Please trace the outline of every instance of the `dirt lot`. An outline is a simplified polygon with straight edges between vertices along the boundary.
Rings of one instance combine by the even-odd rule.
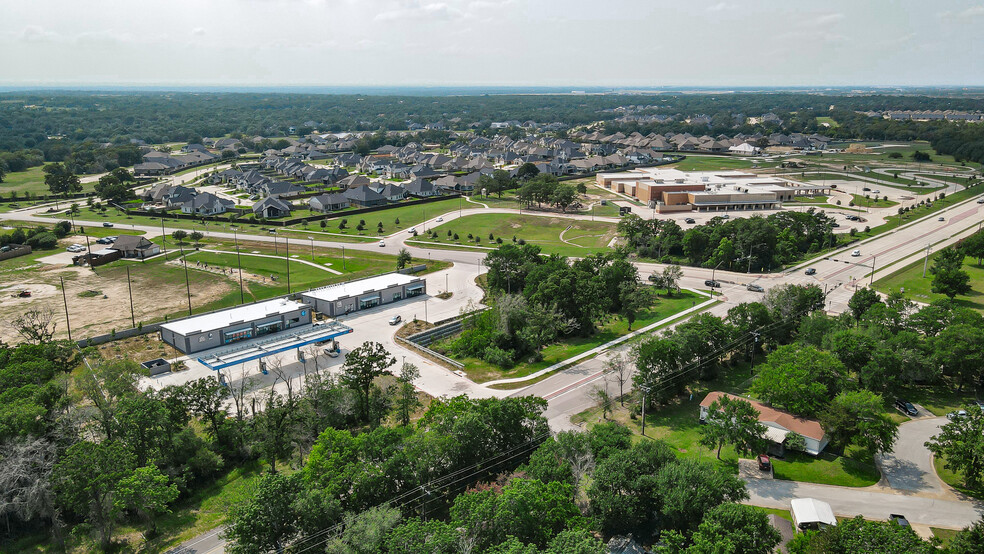
[[[67,339],[64,303],[60,288],[60,278],[64,278],[66,296],[73,335],[76,339],[131,327],[129,296],[125,267],[97,268],[95,272],[89,269],[56,264],[37,263],[2,275],[3,284],[0,290],[0,340],[13,341],[18,338],[10,322],[25,310],[47,307],[55,312],[56,336]],[[157,320],[166,314],[179,312],[188,305],[183,274],[180,269],[155,265],[132,264],[131,269],[134,314],[137,322]],[[222,298],[234,288],[229,279],[214,275],[191,275],[192,305],[196,308]],[[11,296],[22,290],[31,291],[31,298],[22,298]]]

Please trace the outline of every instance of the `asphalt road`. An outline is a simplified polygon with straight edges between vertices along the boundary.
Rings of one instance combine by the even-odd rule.
[[[939,427],[949,421],[943,417],[926,417],[907,422],[899,426],[899,435],[892,452],[878,457],[877,462],[882,472],[882,480],[892,489],[945,499],[954,499],[954,495],[941,482],[934,469],[932,455],[923,444],[939,431]]]
[[[165,552],[165,554],[224,554],[226,542],[220,535],[225,530],[224,526],[213,529],[186,541],[180,545]]]

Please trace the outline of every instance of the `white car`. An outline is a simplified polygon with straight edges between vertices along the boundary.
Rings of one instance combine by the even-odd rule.
[[[440,216],[436,219],[436,222],[443,222],[443,218],[444,217]]]
[[[385,242],[382,240],[380,240],[378,244],[379,247],[385,247]]]
[[[413,227],[408,230],[408,233],[415,235],[417,234],[417,230]]]
[[[852,251],[851,256],[854,257],[858,257],[862,254],[861,253],[859,249],[856,249]]]
[[[877,189],[870,191],[874,194],[879,194],[880,192],[881,191]]]

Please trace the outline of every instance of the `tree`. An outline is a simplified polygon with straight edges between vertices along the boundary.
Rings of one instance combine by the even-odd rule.
[[[67,196],[68,194],[82,191],[82,186],[78,176],[61,163],[52,163],[44,166],[43,171],[45,174],[45,183],[52,194],[62,194]]]
[[[587,187],[584,182],[578,182],[576,186],[576,189],[579,194],[584,195],[587,193]]]
[[[180,243],[187,237],[188,237],[188,233],[183,230],[179,229],[172,232],[172,236],[176,241]]]
[[[361,412],[364,420],[369,420],[370,392],[376,377],[391,373],[386,369],[396,363],[396,359],[378,342],[366,342],[349,352],[342,367],[341,382],[352,389],[358,394]]]
[[[607,420],[607,415],[612,412],[614,405],[614,400],[609,392],[607,388],[607,380],[606,378],[604,388],[596,386],[589,394],[589,397],[596,402],[603,411],[603,419]]]
[[[516,177],[521,181],[527,181],[532,178],[536,176],[540,173],[539,169],[531,162],[524,162],[517,170]]]
[[[396,403],[398,418],[402,426],[409,425],[411,416],[414,410],[421,406],[414,384],[415,380],[419,379],[420,375],[419,369],[413,364],[405,362],[402,366],[400,373],[397,379]]]
[[[672,290],[678,291],[680,290],[679,283],[683,276],[683,271],[679,265],[667,265],[662,272],[660,286],[666,289],[668,297],[670,295]]]
[[[53,310],[46,305],[40,308],[28,310],[11,321],[11,325],[20,336],[27,341],[38,344],[44,344],[52,341],[57,324],[54,320],[55,315]]]
[[[299,518],[292,505],[293,500],[301,490],[301,473],[288,476],[281,474],[265,474],[260,477],[250,495],[245,501],[234,504],[229,515],[231,522],[226,529],[225,535],[229,542],[227,550],[234,554],[249,554],[272,551],[281,552],[298,533]]]
[[[134,197],[133,191],[113,174],[106,174],[99,178],[98,182],[94,185],[94,189],[99,196],[108,202],[115,203],[119,203],[130,199]]]
[[[721,449],[725,443],[733,445],[738,453],[745,454],[762,450],[765,445],[764,434],[766,430],[765,426],[758,421],[759,413],[747,400],[723,395],[713,401],[709,407],[705,425],[700,428],[701,434],[700,443],[709,448],[717,448],[717,459],[721,459]]]
[[[984,520],[979,520],[972,525],[963,529],[955,535],[945,551],[949,554],[976,554],[984,550]]]
[[[630,368],[629,363],[621,353],[619,353],[609,358],[605,363],[605,372],[612,375],[619,388],[619,398],[620,404],[624,406],[624,386],[630,381]]]
[[[657,337],[652,337],[639,345],[636,351],[636,372],[633,378],[635,385],[641,389],[648,390],[648,402],[655,403],[663,403],[676,392],[684,387],[686,383],[683,379],[675,377],[680,370],[680,346],[674,341]]]
[[[135,469],[132,474],[125,477],[119,482],[117,495],[115,499],[117,509],[131,510],[137,513],[145,522],[149,529],[145,536],[150,537],[157,535],[157,516],[170,512],[168,505],[176,500],[179,491],[176,485],[169,482],[168,476],[162,474],[156,466],[146,466]]]
[[[196,243],[200,241],[204,238],[204,234],[202,232],[198,231],[194,231],[188,235],[191,241]]]
[[[863,314],[873,305],[882,301],[875,290],[865,287],[856,290],[849,301],[848,306],[851,310],[852,314],[856,320],[860,320]]]
[[[919,150],[913,152],[912,157],[914,161],[921,162],[926,162],[931,161],[931,157],[929,153]]]
[[[850,444],[856,444],[872,455],[891,452],[898,435],[898,424],[883,413],[884,399],[879,395],[866,390],[844,391],[833,399],[830,404],[821,414],[821,423],[832,444],[843,449]]]
[[[56,493],[60,502],[78,514],[86,516],[88,520],[99,533],[102,549],[108,550],[112,541],[113,531],[121,513],[121,507],[114,501],[121,482],[132,470],[132,457],[123,445],[114,441],[107,441],[100,443],[82,441],[69,447],[55,468],[53,477]]]
[[[660,525],[665,528],[686,532],[696,529],[704,514],[714,507],[725,502],[737,502],[749,498],[744,482],[738,477],[706,461],[692,458],[687,458],[673,464],[667,464],[659,470],[653,484],[659,499]]]
[[[550,198],[551,202],[562,210],[562,213],[566,213],[566,209],[569,207],[576,209],[579,205],[577,189],[573,186],[566,183],[556,186]]]
[[[637,282],[631,281],[629,282],[623,282],[619,289],[619,303],[621,306],[621,313],[626,319],[628,324],[627,330],[631,331],[631,327],[634,322],[639,311],[652,306],[653,302],[652,293],[651,289],[640,286]]]
[[[11,516],[25,522],[37,519],[51,521],[52,536],[56,542],[61,542],[64,523],[55,501],[55,493],[53,489],[52,476],[57,458],[57,444],[46,439],[29,439],[8,441],[0,445],[0,515],[8,521]]]
[[[984,414],[978,406],[970,405],[967,409],[967,416],[955,419],[942,426],[940,432],[925,443],[926,447],[937,456],[943,457],[945,467],[950,470],[961,474],[967,486],[971,488],[977,487],[981,482],[984,475]]]
[[[607,535],[624,533],[641,528],[657,514],[660,504],[661,492],[656,485],[658,473],[664,468],[678,463],[673,450],[661,441],[644,440],[627,449],[612,451],[610,455],[598,461],[588,493],[591,514],[597,521],[603,532]]]
[[[932,554],[940,551],[931,543],[923,540],[908,526],[901,526],[894,522],[866,521],[861,515],[852,519],[838,522],[836,526],[827,527],[818,531],[798,535],[786,545],[789,551],[798,554],[857,553],[904,554]]]
[[[714,507],[704,515],[703,519],[691,538],[692,546],[686,550],[687,554],[732,553],[757,554],[771,554],[781,540],[781,535],[770,523],[766,514],[762,511],[753,507],[734,503],[726,503]]]
[[[957,295],[967,294],[971,290],[969,274],[962,270],[964,252],[956,247],[950,247],[942,250],[938,253],[930,270],[934,276],[931,285],[932,292],[943,294],[952,299]]]
[[[839,393],[845,382],[845,368],[839,360],[829,353],[821,351],[812,346],[785,345],[770,354],[764,367],[750,389],[751,393],[766,402],[783,408],[797,415],[808,417],[812,417],[820,413],[832,397]]]
[[[964,323],[956,323],[945,328],[935,337],[931,339],[930,343],[933,349],[932,358],[945,374],[954,378],[959,382],[958,391],[962,391],[966,384],[978,384],[984,372],[984,330],[979,325]]]
[[[412,256],[409,251],[405,248],[401,248],[398,254],[396,259],[397,269],[403,269],[412,262]]]

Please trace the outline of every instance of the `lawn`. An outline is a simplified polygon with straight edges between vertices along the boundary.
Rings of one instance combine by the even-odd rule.
[[[662,167],[677,169],[684,171],[702,171],[726,169],[747,169],[753,167],[753,162],[747,160],[723,156],[701,155],[687,154],[686,159],[676,163],[667,165]]]
[[[840,126],[839,123],[830,117],[820,116],[815,119],[820,126],[826,123],[828,127],[832,129]]]
[[[877,196],[866,197],[862,195],[852,194],[853,201],[855,205],[860,207],[881,208],[890,207],[898,205],[898,202],[887,200]]]
[[[966,486],[961,472],[952,470],[945,467],[945,456],[934,456],[933,463],[938,476],[943,482],[952,487],[960,493],[979,499],[984,499],[984,484],[980,485],[976,488],[970,488]]]
[[[19,197],[23,197],[25,193],[29,192],[33,195],[42,196],[50,194],[48,187],[44,182],[43,166],[37,166],[24,171],[7,173],[0,185],[0,195],[8,199],[12,192],[17,192]],[[92,191],[95,183],[82,183],[83,191]]]
[[[934,527],[930,527],[931,531],[936,538],[940,539],[942,548],[946,548],[948,546],[958,532],[957,530]]]
[[[941,294],[931,292],[932,275],[928,270],[923,278],[924,260],[919,260],[880,279],[874,283],[874,288],[880,292],[889,293],[904,288],[906,296],[918,302],[929,303],[946,297]],[[957,305],[970,308],[984,312],[984,266],[977,265],[977,258],[966,257],[964,261],[963,270],[970,274],[973,289],[968,295],[955,298]],[[931,267],[937,254],[931,254],[928,266]]]
[[[825,173],[787,174],[790,178],[814,182],[821,181],[854,181],[860,184],[859,189],[874,184],[871,180],[879,180],[888,182],[894,188],[917,194],[927,194],[942,189],[942,186],[930,185],[921,185],[916,181],[892,175],[872,172],[865,172],[848,171],[849,175]]]
[[[439,234],[435,240],[422,233],[417,240],[423,242],[450,245],[496,246],[497,240],[489,240],[489,234],[505,243],[511,242],[513,237],[541,247],[544,253],[556,253],[566,256],[579,257],[608,250],[608,244],[616,235],[615,224],[608,222],[576,220],[545,216],[494,214],[475,214],[436,226],[433,230]],[[478,243],[468,239],[469,233],[481,238]],[[452,238],[456,232],[459,236],[458,241]],[[452,237],[447,236],[448,231],[452,233]]]
[[[545,347],[542,351],[543,357],[542,361],[531,363],[521,363],[507,370],[475,358],[458,359],[465,364],[464,370],[470,379],[478,383],[505,378],[513,378],[526,376],[582,353],[629,333],[627,320],[619,316],[599,326],[594,334],[588,337],[572,337]],[[705,297],[689,291],[684,291],[669,298],[661,297],[653,307],[637,314],[637,318],[633,325],[633,330],[641,328],[666,318],[691,307],[696,303],[704,301]],[[436,350],[445,354],[448,342],[444,341],[431,347]]]
[[[646,436],[663,440],[676,450],[677,456],[703,458],[737,474],[738,455],[731,446],[725,446],[721,452],[721,461],[717,460],[715,451],[700,445],[699,403],[710,391],[720,391],[747,396],[747,390],[752,380],[750,376],[751,371],[748,363],[742,362],[730,368],[721,369],[716,377],[707,381],[697,381],[685,392],[664,406],[646,414]],[[784,460],[773,458],[776,477],[806,482],[856,487],[868,486],[877,482],[880,477],[873,461],[825,454],[816,458],[800,453],[788,453]],[[635,434],[637,440],[641,438],[641,419],[636,415],[630,415],[628,408],[617,407],[608,419],[618,421],[628,426]],[[596,406],[572,417],[572,422],[585,424],[589,427],[602,420],[601,410]],[[609,385],[611,392],[617,395],[617,382]]]
[[[378,236],[377,229],[378,222],[383,224],[383,236],[419,225],[423,222],[441,215],[449,213],[459,209],[459,202],[462,209],[480,207],[469,203],[462,199],[451,198],[424,204],[405,206],[396,206],[383,210],[361,214],[347,215],[345,211],[341,211],[328,220],[324,231],[332,233],[355,236],[364,235],[374,237]],[[312,230],[321,230],[319,221],[307,223]],[[356,229],[361,219],[366,222],[365,231],[360,232]],[[343,218],[348,221],[345,229],[339,229],[339,224]],[[303,229],[303,224],[286,227],[295,230]]]
[[[803,196],[795,197],[794,200],[784,203],[787,204],[826,204],[829,198],[828,196],[818,195],[820,196]]]

